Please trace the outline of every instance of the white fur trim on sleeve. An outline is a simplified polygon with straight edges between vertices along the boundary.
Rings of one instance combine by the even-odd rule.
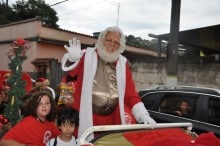
[[[71,65],[67,67],[68,66],[65,66],[67,62],[67,60],[70,60],[68,53],[65,53],[61,60],[61,65],[63,66],[61,66],[63,71],[69,71],[73,69],[78,65],[79,61],[79,60],[74,63]]]
[[[142,102],[139,102],[133,106],[132,111],[133,114],[137,122],[142,122],[141,119],[142,116],[145,115],[149,116],[149,114],[147,110]]]

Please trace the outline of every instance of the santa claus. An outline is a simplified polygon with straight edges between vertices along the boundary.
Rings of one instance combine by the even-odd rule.
[[[79,110],[79,127],[78,136],[80,137],[85,130],[95,125],[107,125],[139,123],[147,123],[154,127],[156,126],[156,122],[150,117],[135,88],[135,86],[127,59],[121,55],[125,48],[125,37],[122,31],[117,27],[109,27],[100,34],[95,48],[88,48],[85,50],[81,50],[81,46],[80,41],[74,38],[69,41],[69,46],[65,45],[67,52],[63,57],[61,62],[63,71],[68,71],[68,76],[77,77],[77,86],[75,92],[75,99],[72,107]],[[69,62],[73,62],[70,66]],[[89,138],[92,139],[93,135]]]

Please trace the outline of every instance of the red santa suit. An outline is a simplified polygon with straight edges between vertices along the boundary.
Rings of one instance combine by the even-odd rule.
[[[108,115],[99,115],[92,113],[92,91],[94,78],[96,73],[97,69],[98,56],[95,48],[87,48],[85,53],[82,58],[73,65],[73,69],[67,73],[72,77],[77,76],[77,85],[75,93],[75,98],[74,102],[73,107],[79,110],[80,115],[79,130],[78,136],[80,137],[85,130],[95,125],[99,125],[122,124],[129,124],[137,122],[135,120],[140,121],[139,117],[142,115],[149,115],[147,110],[140,110],[138,105],[142,103],[141,107],[143,108],[143,104],[140,99],[136,91],[135,86],[128,64],[127,59],[121,55],[115,64],[116,66],[116,74],[118,97],[119,97],[118,101],[118,105],[112,113]]]

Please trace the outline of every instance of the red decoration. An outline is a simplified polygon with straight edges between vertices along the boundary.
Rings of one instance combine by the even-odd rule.
[[[191,142],[193,139],[193,138],[185,133],[183,129],[177,128],[170,128],[166,129],[161,129],[147,130],[132,132],[123,133],[123,136],[130,142],[135,146],[162,146],[162,145],[156,145],[156,143],[161,143],[159,142],[165,140],[168,138],[174,138],[177,140],[183,140],[187,142]],[[168,145],[164,145],[163,146],[167,146]]]
[[[144,130],[142,130],[134,132],[124,132],[123,135],[125,138],[135,146],[220,146],[220,140],[219,138],[215,136],[213,132],[204,133],[200,134],[197,138],[193,137],[189,136],[191,135],[186,134],[184,130],[180,128],[168,128],[164,129]]]
[[[3,127],[3,126],[9,122],[8,117],[7,119],[4,115],[0,114],[0,131]]]
[[[21,46],[25,45],[26,41],[25,40],[21,38],[17,38],[15,42],[17,45]]]
[[[21,52],[17,54],[19,54],[21,56],[25,56],[27,51],[28,50],[32,47],[31,46],[29,42],[30,41],[25,40],[21,38],[17,38],[19,39],[16,39],[16,41],[12,42],[11,46],[12,48],[7,54],[10,60],[11,60],[13,56],[15,56],[17,50],[20,49],[21,49]]]

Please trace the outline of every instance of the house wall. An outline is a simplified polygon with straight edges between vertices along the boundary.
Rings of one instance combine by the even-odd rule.
[[[39,21],[32,21],[24,23],[19,23],[8,25],[7,25],[0,27],[0,41],[16,40],[14,39],[18,38],[27,38],[36,37],[39,31],[41,26],[41,22]]]
[[[23,71],[28,72],[35,72],[35,68],[33,64],[31,62],[38,58],[53,58],[58,59],[59,62],[66,51],[64,47],[64,42],[68,42],[68,40],[72,38],[76,38],[80,40],[82,44],[90,45],[94,45],[96,41],[96,39],[90,36],[85,35],[73,32],[42,26],[41,21],[37,20],[31,20],[29,21],[24,21],[7,25],[1,25],[0,28],[0,57],[2,58],[0,62],[0,69],[3,70],[8,70],[8,66],[9,60],[7,55],[6,55],[9,50],[12,49],[10,46],[11,43],[18,38],[23,38],[26,40],[30,40],[31,47],[27,52],[27,58],[22,65],[23,69]],[[57,41],[58,43],[55,42]]]
[[[32,57],[36,59],[37,57],[38,59],[41,58],[54,58],[58,59],[59,63],[64,53],[66,53],[66,51],[64,47],[60,45],[52,44],[50,44],[42,42],[43,43],[37,43],[37,48],[38,48],[34,57]]]

